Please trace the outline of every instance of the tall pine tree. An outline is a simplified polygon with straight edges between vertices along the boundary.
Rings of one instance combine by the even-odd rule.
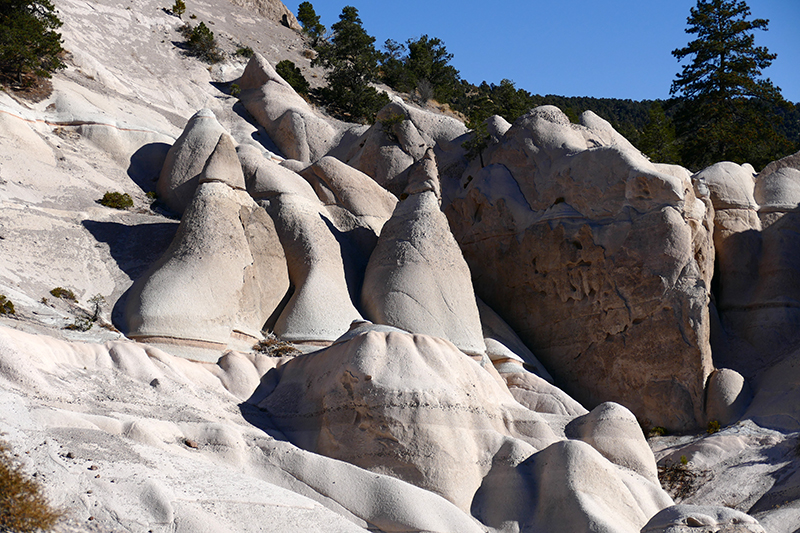
[[[373,122],[376,114],[381,108],[389,103],[389,97],[384,93],[378,91],[369,84],[377,80],[378,64],[381,54],[374,47],[375,38],[369,35],[364,29],[355,7],[347,6],[342,10],[339,21],[332,26],[333,33],[330,40],[322,42],[316,47],[318,54],[312,64],[320,64],[328,69],[326,76],[327,86],[317,91],[317,95],[322,103],[327,106],[328,110],[348,120]]]
[[[691,9],[686,32],[698,36],[685,47],[671,52],[679,60],[690,58],[672,84],[671,94],[678,97],[678,107],[674,118],[680,143],[683,163],[696,170],[721,160],[729,160],[740,163],[749,162],[758,167],[791,151],[792,145],[777,131],[781,118],[775,111],[777,106],[786,105],[779,89],[768,79],[760,78],[762,72],[777,57],[765,48],[754,46],[754,30],[767,30],[768,21],[764,19],[749,20],[751,11],[743,0],[698,0],[696,7]]]

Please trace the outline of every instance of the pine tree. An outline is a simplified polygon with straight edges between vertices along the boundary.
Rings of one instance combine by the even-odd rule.
[[[59,57],[62,52],[61,35],[54,31],[62,25],[50,0],[1,0],[0,5],[0,76],[18,85],[29,85],[34,83],[37,78],[49,78],[53,71],[66,67]]]
[[[298,7],[297,21],[303,26],[303,31],[308,35],[311,40],[311,46],[316,47],[325,34],[326,30],[325,26],[320,23],[320,18],[316,13],[311,2],[303,1]]]
[[[748,20],[751,11],[743,0],[698,0],[696,7],[691,9],[686,32],[698,36],[685,47],[671,52],[679,61],[690,56],[691,61],[685,65],[672,84],[671,93],[677,96],[679,105],[675,117],[683,164],[698,169],[721,160],[729,160],[741,163],[746,162],[759,166],[791,150],[791,144],[776,131],[780,118],[774,111],[775,106],[785,105],[779,89],[768,79],[760,79],[763,70],[777,57],[765,48],[754,46],[754,30],[766,30],[769,22],[764,19]]]
[[[326,73],[327,86],[317,91],[317,95],[328,110],[347,119],[355,121],[364,120],[372,123],[377,112],[390,101],[387,95],[373,88],[370,83],[376,81],[380,54],[374,47],[375,39],[364,30],[356,8],[347,5],[342,11],[339,21],[332,26],[333,34],[329,42],[323,42],[317,47],[318,55],[311,64],[320,64],[330,70]]]
[[[657,163],[680,164],[680,158],[677,148],[674,123],[666,116],[663,108],[659,102],[653,102],[649,112],[649,122],[643,130],[640,136],[638,146],[652,161]]]

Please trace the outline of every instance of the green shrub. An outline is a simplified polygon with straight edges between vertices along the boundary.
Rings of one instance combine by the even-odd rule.
[[[75,301],[77,300],[75,295],[73,291],[69,289],[66,289],[61,287],[57,287],[50,291],[51,295],[57,298],[65,299]]]
[[[50,506],[43,494],[39,485],[22,471],[21,467],[14,459],[7,444],[0,442],[0,531],[11,531],[21,533],[25,533],[50,530],[57,522],[62,515],[61,511]]]
[[[180,31],[186,39],[186,44],[188,49],[188,53],[205,61],[211,63],[216,63],[222,60],[222,56],[213,33],[202,21],[200,24],[193,28],[188,24],[184,25]]]
[[[185,13],[186,7],[185,2],[182,0],[176,0],[175,3],[171,9],[172,13],[176,15],[180,18],[181,18],[182,14]]]
[[[281,60],[276,66],[276,71],[298,94],[307,95],[309,91],[309,84],[298,67],[290,60]]]
[[[252,48],[248,46],[244,46],[239,48],[236,50],[236,55],[238,55],[247,58],[251,58],[254,54],[254,52]]]
[[[709,434],[713,434],[720,431],[721,430],[721,426],[718,420],[712,420],[708,422],[707,433]]]
[[[230,95],[234,97],[238,97],[241,93],[241,89],[238,84],[234,83],[232,84],[231,84],[229,89]]]
[[[15,315],[16,313],[14,305],[11,301],[7,299],[5,295],[0,295],[0,315]]]
[[[104,206],[117,209],[126,209],[133,206],[133,201],[129,194],[116,192],[106,192],[102,199],[98,200],[98,203]]]
[[[398,138],[396,134],[394,129],[396,125],[400,124],[407,118],[401,114],[394,114],[381,120],[382,131],[390,140],[394,142],[398,142]]]

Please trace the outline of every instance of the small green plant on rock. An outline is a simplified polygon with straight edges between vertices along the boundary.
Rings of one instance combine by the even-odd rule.
[[[241,56],[245,58],[249,58],[253,56],[254,52],[252,48],[248,46],[241,46],[243,47],[239,47],[236,51],[236,55]]]
[[[229,89],[230,95],[234,97],[238,97],[241,93],[241,89],[239,85],[235,83],[232,83]]]
[[[707,433],[709,434],[713,434],[720,431],[721,430],[721,426],[718,420],[712,420],[708,422]]]
[[[172,13],[181,18],[185,12],[186,8],[185,2],[182,0],[176,0],[174,4],[171,9]]]
[[[380,121],[381,123],[383,133],[393,142],[400,142],[395,132],[395,126],[402,123],[406,118],[403,114],[393,114],[388,117]]]
[[[0,442],[0,531],[11,531],[19,533],[30,533],[49,530],[58,522],[62,515],[61,511],[52,507],[42,493],[41,487],[25,473],[12,455],[9,447],[5,442]]]
[[[63,329],[84,332],[89,331],[100,318],[100,313],[106,302],[105,298],[102,295],[98,294],[90,298],[89,301],[91,311],[81,310],[79,315],[75,317],[74,321]]]
[[[57,298],[75,301],[78,301],[73,291],[69,289],[67,289],[60,287],[56,287],[50,290],[50,294]]]
[[[188,49],[188,54],[199,58],[209,63],[216,63],[222,60],[222,55],[219,49],[213,32],[202,22],[195,27],[185,24],[180,30],[186,41],[186,45]]]
[[[133,201],[131,197],[128,193],[110,192],[106,192],[102,199],[98,200],[98,203],[104,206],[112,208],[124,210],[133,206]]]
[[[0,295],[0,315],[15,315],[16,313],[14,305],[12,301],[7,299],[6,295]]]

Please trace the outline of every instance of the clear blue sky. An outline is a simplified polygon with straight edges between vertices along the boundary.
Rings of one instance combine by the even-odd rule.
[[[375,0],[310,0],[327,28],[337,21],[343,7],[350,4],[356,7],[368,33],[375,37],[378,48],[389,38],[400,42],[426,34],[440,38],[454,57],[452,63],[467,81],[497,83],[506,77],[533,94],[641,99],[667,98],[672,80],[680,70],[680,64],[671,54],[672,50],[686,45],[693,36],[685,33],[687,16],[697,0],[555,0],[462,1],[410,0],[395,2]],[[800,0],[747,0],[754,18],[769,19],[769,31],[756,31],[756,45],[765,47],[779,56],[763,74],[781,88],[785,99],[800,103]],[[283,2],[295,14],[301,0]]]

